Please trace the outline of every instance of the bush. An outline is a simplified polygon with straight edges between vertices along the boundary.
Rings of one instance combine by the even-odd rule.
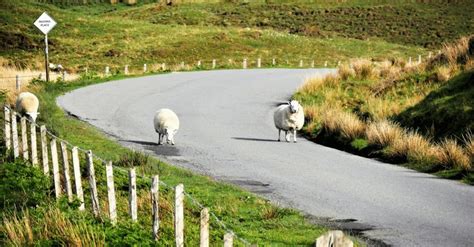
[[[3,203],[0,207],[16,207],[35,206],[46,201],[50,192],[50,183],[49,178],[45,176],[41,170],[28,164],[28,163],[21,161],[17,161],[15,162],[9,162],[5,163],[0,166],[0,197],[3,201]]]

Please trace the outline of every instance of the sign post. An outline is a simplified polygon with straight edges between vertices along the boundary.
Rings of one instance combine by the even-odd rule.
[[[49,82],[49,63],[48,42],[48,34],[54,27],[57,24],[55,20],[50,17],[45,11],[34,23],[34,24],[41,32],[45,34],[45,63],[46,77],[46,81]]]

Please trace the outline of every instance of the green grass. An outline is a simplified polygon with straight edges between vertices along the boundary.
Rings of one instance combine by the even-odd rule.
[[[438,140],[449,136],[455,136],[461,138],[463,134],[474,131],[474,71],[470,71],[461,74],[450,80],[447,84],[440,88],[433,91],[419,103],[407,109],[398,115],[396,119],[404,126],[418,129],[422,132],[433,137]]]
[[[151,23],[202,26],[221,26],[226,27],[237,26],[279,30],[283,32],[318,38],[325,37],[338,37],[353,38],[367,41],[376,38],[385,39],[387,42],[436,48],[442,43],[454,40],[460,36],[471,33],[474,27],[472,20],[468,21],[464,18],[472,15],[470,9],[474,8],[473,1],[461,1],[449,4],[436,2],[418,3],[410,1],[270,1],[252,1],[244,4],[227,3],[211,4],[185,4],[170,8],[151,5],[136,9],[126,10],[116,14],[141,20],[147,20]]]
[[[242,190],[232,185],[220,183],[208,177],[197,175],[185,170],[168,165],[153,158],[149,158],[149,163],[137,167],[137,174],[148,176],[154,174],[160,174],[160,179],[172,186],[183,182],[186,191],[210,208],[220,218],[240,236],[260,245],[301,245],[306,246],[314,243],[315,238],[324,232],[325,228],[308,223],[300,213],[292,209],[278,208],[267,201],[251,193]],[[92,78],[73,83],[40,84],[40,89],[37,93],[41,103],[41,113],[39,122],[45,124],[57,135],[80,147],[93,150],[99,156],[118,164],[128,150],[87,124],[67,116],[57,106],[55,102],[56,97],[70,90],[99,82],[97,79]],[[104,220],[96,220],[88,213],[77,215],[67,211],[71,206],[46,203],[44,207],[29,210],[34,214],[44,211],[46,207],[58,207],[65,211],[68,218],[78,224],[88,224],[94,233],[104,234],[106,242],[123,241],[128,244],[147,244],[152,243],[150,232],[151,213],[145,208],[139,208],[139,224],[134,224],[127,220],[127,175],[115,169],[115,184],[117,192],[120,223],[114,228],[107,221],[105,216]],[[171,207],[173,199],[172,189],[161,186],[161,197],[164,215],[161,223],[162,235],[161,243],[172,244],[173,228]],[[199,231],[199,209],[186,199],[186,245],[194,245],[198,241]],[[97,162],[96,167],[96,174],[99,186],[99,197],[103,208],[106,196],[105,175],[103,164]],[[224,231],[213,221],[211,242],[221,243]],[[147,189],[150,183],[148,179],[138,179],[139,196],[146,198],[148,194]],[[88,184],[84,182],[86,198],[86,206],[90,207],[88,196]],[[37,222],[42,222],[41,217],[34,217]],[[82,166],[85,167],[85,159],[81,158]],[[39,238],[38,241],[52,241]],[[112,79],[120,79],[119,76]]]
[[[155,23],[148,18],[166,16],[168,11],[175,11],[175,8],[161,10],[155,5],[145,5],[134,7],[119,4],[115,6],[105,5],[97,5],[81,7],[64,8],[22,0],[17,2],[0,1],[0,8],[11,10],[1,12],[0,57],[4,57],[3,63],[24,67],[43,67],[43,37],[32,23],[43,11],[47,11],[59,24],[49,33],[50,47],[50,59],[52,63],[59,63],[72,70],[79,70],[85,67],[102,71],[106,65],[110,66],[112,71],[121,70],[125,64],[129,64],[131,70],[140,70],[145,62],[150,68],[159,63],[176,64],[183,61],[187,64],[202,60],[208,68],[213,58],[218,60],[218,66],[222,66],[229,59],[234,59],[237,66],[241,66],[241,59],[249,57],[250,66],[254,66],[257,58],[262,57],[264,65],[268,66],[274,56],[281,67],[297,66],[300,59],[304,59],[307,66],[312,59],[316,61],[316,66],[323,66],[325,59],[330,62],[329,66],[334,66],[340,60],[344,61],[352,57],[415,57],[419,54],[428,54],[425,49],[418,46],[394,44],[378,38],[363,40],[338,36],[327,38],[304,36],[277,28],[245,27],[241,25],[186,25],[162,22]],[[213,5],[198,4],[177,6],[176,11],[191,6],[196,13],[206,12],[208,8],[217,8]],[[225,8],[235,7],[237,11],[240,5],[224,5]],[[207,13],[198,18],[207,18]]]

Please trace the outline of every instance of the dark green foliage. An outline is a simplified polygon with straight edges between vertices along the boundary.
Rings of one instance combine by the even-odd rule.
[[[20,161],[16,161],[14,162],[7,162],[0,165],[0,198],[2,202],[0,206],[2,208],[9,208],[14,207],[16,208],[34,206],[44,203],[47,199],[50,192],[50,179],[44,175],[40,169],[33,167],[26,162]]]
[[[462,137],[460,136],[468,131],[474,132],[474,70],[460,75],[448,81],[446,85],[430,93],[426,98],[416,105],[409,108],[396,117],[396,120],[406,127],[418,129],[422,132],[438,139],[451,136]]]

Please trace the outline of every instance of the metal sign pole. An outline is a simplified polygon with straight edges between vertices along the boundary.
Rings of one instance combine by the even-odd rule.
[[[45,34],[45,62],[46,78],[46,82],[49,82],[49,61],[48,44],[48,36],[49,35]]]

